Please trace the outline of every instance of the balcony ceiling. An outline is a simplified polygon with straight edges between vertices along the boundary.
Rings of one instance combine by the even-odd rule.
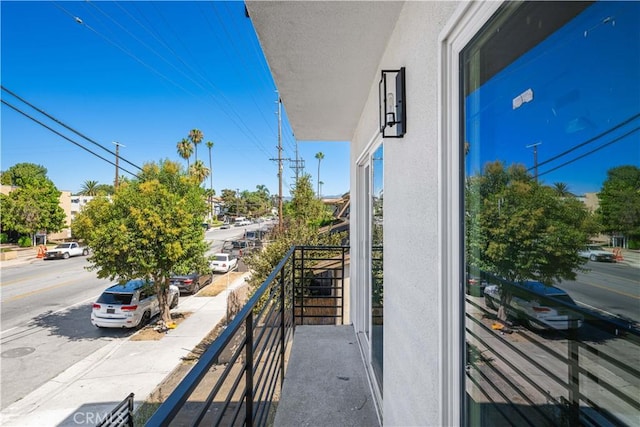
[[[379,80],[380,60],[404,2],[353,1],[246,1],[247,8],[287,113],[289,121],[298,140],[347,141],[352,139],[373,80]]]

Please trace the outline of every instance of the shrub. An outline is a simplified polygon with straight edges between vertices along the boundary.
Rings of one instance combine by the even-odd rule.
[[[18,246],[23,247],[28,247],[32,246],[32,241],[31,237],[27,236],[21,236],[18,240]]]
[[[0,233],[0,244],[8,243],[9,239],[7,233]]]

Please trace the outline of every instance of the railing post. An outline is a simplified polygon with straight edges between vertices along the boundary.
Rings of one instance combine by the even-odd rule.
[[[253,386],[254,388],[253,379],[253,367],[254,363],[253,356],[253,311],[249,311],[245,323],[246,338],[245,351],[246,358],[245,365],[246,387],[246,400],[245,404],[246,412],[246,418],[245,425],[248,427],[253,427]]]
[[[305,291],[305,282],[304,284],[305,279],[304,260],[305,254],[305,250],[304,246],[300,247],[301,257],[300,264],[301,262],[300,269],[300,280],[299,284],[300,300],[300,309],[301,325],[304,325],[304,313]]]
[[[280,274],[280,302],[281,306],[280,319],[280,341],[281,350],[280,359],[280,384],[282,389],[285,377],[285,346],[286,342],[285,337],[286,330],[285,323],[285,288],[286,264]]]
[[[127,425],[130,427],[134,427],[134,393],[130,393],[128,397],[127,398],[127,411],[128,409]]]
[[[578,322],[577,320],[572,320],[568,332],[568,363],[569,399],[569,425],[573,426],[580,425],[579,406],[580,393],[579,382],[579,349],[577,332]]]

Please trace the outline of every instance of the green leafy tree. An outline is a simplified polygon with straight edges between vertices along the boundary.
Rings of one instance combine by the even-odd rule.
[[[45,234],[60,231],[65,227],[66,214],[60,206],[60,197],[61,193],[49,179],[38,174],[38,175],[21,176],[15,181],[23,184],[1,198],[2,208],[1,224],[3,230],[11,230],[31,236],[32,242],[35,246],[35,235],[41,232]]]
[[[114,191],[114,186],[110,184],[100,184],[96,185],[95,190],[97,195],[113,195],[115,190]],[[127,180],[120,176],[119,181],[119,182],[124,183],[122,182],[127,182]]]
[[[286,221],[293,223],[319,227],[330,215],[326,206],[319,199],[315,197],[311,183],[311,175],[305,174],[299,178],[295,188],[293,192],[291,201],[284,206],[283,211],[287,216]]]
[[[331,234],[327,233],[318,233],[319,225],[330,215],[320,200],[314,196],[310,175],[302,175],[292,193],[292,199],[287,205],[284,215],[286,226],[282,232],[275,235],[271,242],[263,251],[253,254],[244,261],[251,267],[252,273],[249,283],[253,289],[257,288],[266,278],[293,245],[328,246],[340,245],[344,236],[340,233]]]
[[[8,185],[20,187],[24,187],[29,184],[33,184],[47,179],[47,170],[45,167],[31,163],[18,163],[1,174],[0,181],[3,185]]]
[[[635,166],[627,165],[613,168],[608,171],[606,179],[601,190],[598,194],[599,200],[599,207],[598,212],[604,231],[611,234],[619,233],[635,241],[640,240],[640,168]]]
[[[157,164],[146,164],[138,177],[120,186],[112,198],[98,197],[88,203],[72,224],[74,234],[84,239],[92,249],[92,254],[88,259],[91,264],[90,269],[97,271],[98,278],[106,278],[123,283],[133,279],[143,279],[153,281],[160,305],[162,320],[166,323],[170,322],[168,294],[172,272],[188,270],[205,272],[209,269],[205,253],[207,249],[201,223],[207,207],[203,197],[203,189],[190,177],[183,172],[179,164],[166,160]]]
[[[235,216],[239,215],[239,200],[237,196],[237,191],[230,189],[223,189],[221,192],[221,198],[224,205],[225,211],[228,215],[235,215]]]
[[[523,165],[513,165],[507,168],[500,162],[486,164],[482,175],[469,178],[465,194],[466,212],[467,262],[471,265],[512,282],[535,280],[548,285],[565,280],[574,280],[584,261],[576,254],[586,244],[588,237],[593,231],[593,223],[584,204],[573,197],[560,197],[554,188],[538,184],[527,172]],[[499,318],[506,320],[504,309],[511,299],[508,289],[503,289]]]

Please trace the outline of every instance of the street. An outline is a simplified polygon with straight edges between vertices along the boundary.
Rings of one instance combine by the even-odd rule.
[[[135,332],[131,330],[107,330],[95,328],[90,321],[91,304],[111,282],[105,279],[98,279],[95,273],[86,269],[89,265],[85,257],[76,257],[65,260],[34,260],[29,263],[2,269],[1,296],[1,323],[0,344],[2,361],[0,369],[1,380],[0,409],[5,408],[64,371],[114,340],[125,340]],[[209,254],[219,251],[225,240],[240,238],[246,229],[257,229],[259,225],[255,224],[247,227],[222,230],[217,229],[207,230],[204,238],[211,243]],[[193,298],[186,295],[181,298]]]

